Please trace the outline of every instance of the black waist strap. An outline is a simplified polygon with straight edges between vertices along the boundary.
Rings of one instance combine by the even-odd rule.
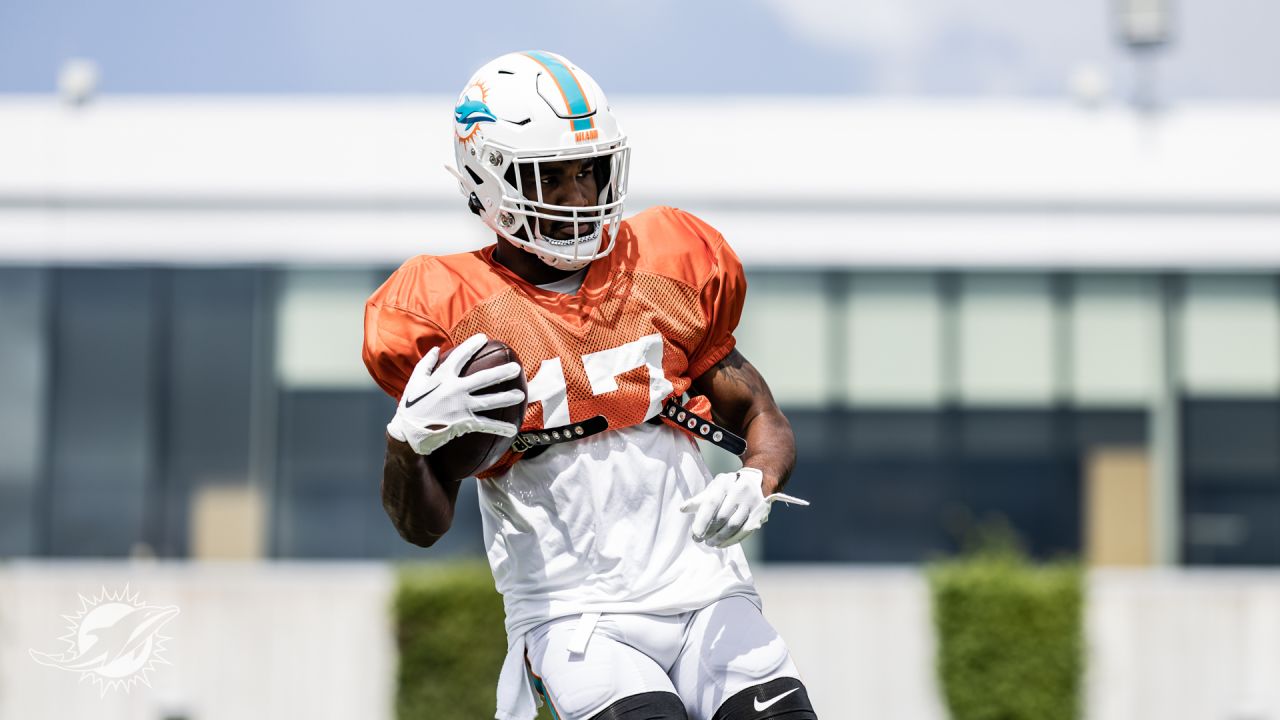
[[[667,400],[658,414],[647,421],[658,425],[664,421],[729,452],[739,456],[743,455],[748,447],[745,439],[729,430],[688,410],[677,400],[673,398]],[[512,441],[511,451],[522,454],[523,459],[530,459],[542,454],[550,445],[576,440],[602,432],[609,428],[604,416],[597,415],[581,422],[555,427],[518,433]]]
[[[555,427],[518,433],[512,442],[511,451],[523,454],[524,459],[535,457],[551,445],[583,438],[602,432],[609,427],[604,416],[597,415],[581,422]]]
[[[659,414],[648,422],[658,422],[665,421],[689,432],[696,437],[707,441],[729,452],[739,456],[743,455],[748,447],[745,439],[709,420],[703,418],[685,408],[678,400],[672,398],[667,400]]]

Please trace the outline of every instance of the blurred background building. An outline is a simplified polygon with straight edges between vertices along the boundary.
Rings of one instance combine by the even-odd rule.
[[[795,486],[816,500],[812,510],[775,517],[762,549],[765,560],[912,562],[955,549],[983,518],[1007,517],[1039,556],[1075,553],[1114,563],[1273,564],[1279,561],[1280,469],[1280,169],[1275,47],[1249,41],[1248,4],[1225,26],[1222,5],[1187,2],[1165,15],[1160,4],[893,3],[868,0],[847,4],[755,2],[737,10],[743,28],[723,50],[707,54],[692,39],[711,32],[729,7],[708,3],[676,24],[664,3],[626,11],[633,27],[606,42],[578,26],[539,21],[530,43],[563,48],[609,87],[636,149],[633,208],[672,203],[704,216],[724,231],[749,267],[752,291],[740,338],[745,354],[763,368],[798,429],[802,453]],[[377,557],[412,554],[382,518],[376,491],[387,403],[358,363],[361,301],[403,258],[485,245],[441,165],[449,162],[446,112],[459,77],[515,40],[418,36],[429,11],[403,3],[355,12],[335,2],[284,15],[249,7],[114,8],[54,3],[5,6],[0,41],[0,250],[3,410],[0,553],[13,556],[160,556]],[[437,553],[480,553],[474,505]],[[690,40],[632,62],[659,29]],[[496,23],[534,21],[515,5],[493,15]]]
[[[796,428],[801,458],[791,488],[814,505],[777,512],[751,551],[767,562],[913,564],[957,550],[980,524],[1004,517],[1038,557],[1080,555],[1097,565],[1280,565],[1280,75],[1280,46],[1270,39],[1280,8],[1248,0],[1053,3],[904,0],[604,3],[567,2],[552,16],[531,5],[435,7],[411,2],[263,4],[6,3],[0,14],[0,558],[380,559],[482,555],[473,485],[466,484],[455,529],[428,553],[400,541],[378,504],[384,425],[394,406],[370,381],[359,359],[363,299],[406,257],[469,250],[490,242],[441,166],[452,161],[448,112],[461,82],[488,57],[529,45],[566,53],[604,85],[634,145],[633,211],[656,203],[683,207],[717,225],[745,261],[751,286],[739,346],[763,371]],[[1123,718],[1129,705],[1094,705]]]
[[[762,368],[795,425],[802,448],[795,483],[816,501],[810,511],[779,513],[765,534],[765,560],[915,562],[954,549],[983,517],[1005,516],[1040,556],[1079,552],[1110,562],[1277,563],[1280,552],[1280,388],[1280,220],[1269,196],[1280,187],[1280,112],[1254,107],[1185,108],[1161,117],[1040,102],[986,104],[805,98],[803,111],[833,129],[829,141],[795,136],[793,98],[755,98],[714,104],[701,112],[711,137],[686,132],[675,100],[618,100],[635,142],[636,209],[658,201],[692,209],[724,231],[749,267],[749,303],[739,335],[743,352]],[[362,302],[403,257],[476,248],[488,241],[441,168],[449,152],[444,96],[426,100],[109,98],[73,109],[39,98],[9,99],[0,109],[5,126],[3,234],[4,450],[3,552],[21,556],[235,556],[372,558],[419,553],[398,540],[378,505],[382,427],[392,408],[360,363]],[[433,553],[479,553],[478,512],[469,500],[459,527]]]

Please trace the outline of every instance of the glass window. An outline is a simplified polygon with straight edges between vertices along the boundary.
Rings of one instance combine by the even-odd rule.
[[[1280,565],[1280,524],[1275,521],[1280,515],[1280,494],[1271,488],[1265,489],[1241,487],[1207,489],[1192,487],[1186,491],[1186,508],[1183,543],[1184,556],[1188,564],[1243,565]]]
[[[853,405],[885,407],[937,407],[943,403],[943,312],[935,277],[926,275],[859,275],[853,278],[847,301],[846,371],[849,399]]]
[[[817,273],[751,273],[748,278],[749,289],[741,322],[735,334],[742,354],[759,369],[779,403],[791,407],[820,406],[829,402],[831,367],[830,329],[831,315],[823,276]]]
[[[251,445],[274,441],[274,434],[264,427],[265,417],[255,416],[254,409],[270,372],[256,353],[262,280],[261,271],[241,269],[185,269],[170,271],[172,295],[167,305],[169,321],[168,344],[167,422],[163,470],[166,516],[157,551],[166,556],[184,556],[191,552],[192,519],[198,499],[206,488],[249,485],[251,478]],[[261,535],[262,527],[252,530]]]
[[[1183,403],[1184,470],[1188,485],[1262,485],[1280,493],[1280,404],[1272,400],[1246,399],[1193,399]]]
[[[380,486],[385,446],[384,426],[394,412],[395,402],[377,390],[373,391],[293,391],[282,393],[280,408],[280,458],[275,525],[275,555],[283,557],[336,557],[347,558],[409,556],[425,552],[401,540],[381,506]],[[453,526],[447,535],[429,551],[432,557],[461,554],[483,555],[481,523],[474,481],[468,480],[459,496]]]
[[[159,520],[153,483],[156,479],[158,405],[161,401],[162,355],[153,316],[154,298],[162,291],[160,271],[131,269],[64,269],[55,273],[53,325],[56,355],[53,359],[52,418],[48,441],[51,445],[49,526],[46,531],[49,554],[64,556],[127,556],[137,543],[149,541],[149,532]]]
[[[1058,395],[1056,355],[1057,311],[1048,278],[1040,275],[975,275],[961,277],[957,307],[957,331],[959,335],[959,392],[962,402],[973,405],[1041,406],[1053,403]]]
[[[812,502],[808,508],[775,508],[764,531],[764,558],[777,561],[924,562],[940,553],[957,551],[977,528],[999,516],[1005,518],[1037,557],[1052,557],[1081,550],[1081,455],[1072,441],[1083,414],[1056,409],[980,410],[893,410],[789,411],[801,450],[789,491]]]
[[[1271,276],[1195,276],[1187,278],[1181,309],[1181,352],[1186,392],[1198,396],[1280,396],[1280,316],[1275,281]]]
[[[1154,396],[1155,384],[1162,359],[1158,279],[1149,277],[1091,275],[1074,278],[1071,308],[1071,379],[1073,400],[1079,406],[1099,408],[1145,406]]]
[[[47,370],[49,349],[46,336],[47,289],[48,277],[46,271],[34,269],[2,268],[0,272],[0,399],[0,486],[0,556],[30,554],[34,551],[37,483],[42,472],[43,441],[46,425]]]
[[[322,270],[297,269],[286,271],[282,277],[277,307],[277,375],[282,386],[291,389],[362,389],[374,387],[361,358],[364,302],[376,287],[374,273],[364,270]]]

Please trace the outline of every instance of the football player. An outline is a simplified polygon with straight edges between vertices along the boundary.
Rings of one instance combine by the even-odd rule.
[[[765,619],[740,542],[762,526],[774,501],[801,502],[779,492],[796,462],[793,433],[760,374],[734,347],[746,286],[740,262],[718,231],[689,213],[661,206],[622,221],[630,149],[604,94],[592,78],[559,54],[533,51],[503,55],[475,72],[454,108],[455,175],[469,207],[497,236],[496,244],[471,253],[410,258],[373,294],[366,305],[364,359],[376,382],[401,403],[389,426],[383,504],[403,538],[427,547],[449,529],[460,483],[435,476],[424,457],[466,432],[514,437],[511,451],[478,478],[484,538],[497,588],[504,597],[509,651],[498,682],[498,719],[528,720],[536,715],[536,692],[559,720],[689,718],[697,720],[805,720],[816,716],[783,640]],[[459,369],[492,337],[512,346],[520,361],[462,376]],[[481,414],[526,400],[521,391],[484,392],[521,374],[527,376],[527,408],[520,428]],[[742,469],[711,477],[695,439],[704,439],[741,454]]]

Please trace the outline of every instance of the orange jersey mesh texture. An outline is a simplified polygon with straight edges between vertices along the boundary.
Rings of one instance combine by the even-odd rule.
[[[583,355],[609,350],[657,333],[662,337],[663,372],[678,396],[689,388],[687,348],[696,347],[706,331],[696,289],[665,276],[640,272],[617,272],[608,284],[609,293],[590,308],[591,320],[578,325],[542,309],[514,287],[477,305],[455,325],[450,334],[463,339],[479,331],[507,343],[516,351],[528,380],[538,372],[544,360],[560,357],[571,423],[602,414],[614,430],[643,422],[650,406],[650,371],[644,365],[615,375],[617,390],[595,395],[582,360]],[[530,402],[524,418],[523,430],[544,427],[543,402]],[[484,476],[498,475],[515,461],[510,453]]]
[[[363,358],[373,378],[392,397],[399,398],[418,361],[434,346],[450,347],[479,331],[514,347],[529,381],[544,379],[539,373],[544,360],[560,358],[554,384],[563,383],[561,403],[541,384],[537,394],[550,399],[531,403],[524,419],[524,429],[541,428],[546,405],[554,406],[549,426],[603,414],[612,429],[643,422],[658,394],[678,394],[731,351],[747,285],[739,260],[717,231],[691,214],[670,207],[648,209],[622,223],[614,252],[590,265],[578,294],[564,295],[535,287],[494,259],[495,245],[470,253],[412,258],[391,275],[366,303]],[[660,339],[662,378],[650,379],[648,365],[657,365],[655,341]],[[600,395],[594,394],[582,356],[589,355]],[[515,460],[509,455],[485,477],[505,471]]]

